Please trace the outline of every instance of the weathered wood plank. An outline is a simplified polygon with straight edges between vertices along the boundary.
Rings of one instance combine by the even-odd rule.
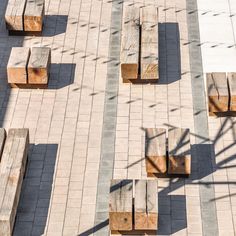
[[[4,147],[6,136],[6,132],[4,128],[0,128],[0,160],[1,162],[2,152]]]
[[[152,6],[146,6],[148,7],[143,7],[141,11],[142,18],[141,25],[141,79],[146,80],[153,80],[153,82],[159,79],[158,59],[159,55],[158,50],[158,9]]]
[[[5,14],[5,20],[7,29],[13,31],[22,31],[24,30],[23,17],[24,12],[26,3],[26,0],[8,0],[8,2]]]
[[[123,82],[129,82],[129,79],[137,79],[138,77],[139,63],[139,36],[140,32],[139,27],[140,29],[139,20],[139,14],[140,16],[139,8],[132,6],[127,6],[124,10],[122,33],[121,46],[121,55],[120,59],[121,63],[121,75],[123,79]]]
[[[219,112],[226,112],[228,111],[229,99],[229,93],[228,89],[226,73],[207,73],[206,75],[207,81],[208,101],[209,114],[211,115],[212,113]]]
[[[0,167],[0,236],[8,236],[12,235],[12,231],[14,224],[17,207],[19,200],[22,183],[26,165],[28,148],[29,142],[29,133],[28,129],[10,129],[6,140],[4,150],[3,149],[2,159]]]
[[[47,84],[48,82],[50,69],[51,57],[51,49],[46,47],[34,47],[31,49],[31,53],[28,65],[28,70],[27,68],[28,74],[28,83],[31,84]]]
[[[146,144],[145,149],[146,163],[146,167],[147,173],[166,173],[167,169],[167,162],[166,151],[167,153],[166,144],[166,129],[160,128],[147,128],[146,131],[146,138],[145,142]]]
[[[24,31],[37,32],[41,32],[43,29],[43,20],[45,12],[45,1],[43,0],[27,0],[26,6],[24,14]]]
[[[113,230],[124,230],[131,231],[132,229],[132,208],[133,186],[133,181],[131,180],[112,180],[111,183],[110,193],[109,214],[109,219],[110,229]]]
[[[228,80],[230,95],[230,104],[229,108],[231,112],[232,111],[235,112],[236,110],[236,73],[235,73],[231,72],[233,73],[228,73]]]
[[[168,169],[168,173],[171,174],[183,174],[187,175],[191,173],[191,150],[190,137],[190,133],[189,129],[174,128],[170,128],[168,132],[168,146],[169,150]]]
[[[11,52],[7,67],[8,83],[26,84],[27,82],[27,66],[30,54],[30,49],[25,47],[13,47],[11,51]]]
[[[137,230],[157,230],[158,224],[158,205],[157,188],[158,188],[156,180],[135,180],[135,187],[134,214],[134,228]]]

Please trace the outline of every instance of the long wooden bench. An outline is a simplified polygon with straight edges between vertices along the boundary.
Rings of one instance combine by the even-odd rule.
[[[20,195],[23,178],[26,166],[27,159],[27,155],[29,143],[29,133],[28,129],[10,129],[7,136],[4,147],[1,160],[0,167],[0,236],[11,236],[14,224],[16,213]]]
[[[156,231],[158,227],[158,188],[156,180],[112,180],[111,183],[110,193],[109,214],[109,219],[110,229],[112,234],[120,233],[125,234],[139,233],[145,231]]]
[[[236,73],[232,72],[230,73],[228,73],[228,79],[229,91],[230,95],[229,108],[230,111],[235,112],[236,110]]]

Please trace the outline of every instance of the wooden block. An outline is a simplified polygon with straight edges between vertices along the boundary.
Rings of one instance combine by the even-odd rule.
[[[146,145],[145,149],[146,163],[146,167],[147,173],[166,173],[167,169],[166,146],[166,129],[160,128],[147,128],[146,131],[146,139],[145,141]]]
[[[231,72],[233,73],[228,73],[228,80],[230,95],[230,104],[229,108],[231,112],[232,111],[235,112],[236,110],[236,73],[235,73]]]
[[[127,6],[124,11],[123,24],[122,30],[121,49],[121,55],[120,59],[121,63],[121,75],[123,79],[123,82],[129,82],[130,79],[138,79],[139,61],[139,26],[139,8],[132,6]]]
[[[131,180],[112,180],[111,183],[110,193],[109,214],[109,218],[110,230],[122,230],[131,231],[132,229],[132,208],[133,186],[133,181]]]
[[[50,48],[44,47],[34,47],[31,49],[31,53],[28,65],[28,83],[31,84],[46,84],[48,83],[50,67],[51,59],[51,52]]]
[[[228,111],[229,101],[229,93],[228,89],[226,73],[207,73],[206,75],[207,81],[208,101],[208,103],[209,113],[220,112],[226,112]]]
[[[24,31],[23,16],[26,3],[26,0],[8,0],[8,2],[5,15],[5,20],[7,29],[11,31]]]
[[[158,201],[157,192],[158,188],[156,180],[135,180],[135,188],[134,209],[134,226],[135,230],[157,230],[158,224]]]
[[[29,133],[28,129],[10,129],[6,140],[5,145],[2,156],[2,159],[0,167],[0,235],[11,236],[16,214],[18,204],[24,175],[27,158],[28,147],[29,143]]]
[[[181,174],[186,175],[191,174],[191,150],[190,137],[190,133],[189,129],[174,128],[170,128],[168,132],[168,147],[169,151],[168,162],[168,174]]]
[[[141,79],[144,80],[154,80],[151,82],[156,82],[159,78],[158,59],[159,55],[158,50],[158,9],[152,6],[147,6],[149,7],[143,7],[141,10],[142,17],[141,28]]]
[[[1,161],[2,152],[4,147],[6,136],[6,132],[4,128],[0,128],[0,159]]]
[[[24,14],[24,31],[37,32],[41,32],[43,29],[43,20],[45,12],[45,1],[43,0],[27,0],[26,6]]]
[[[25,47],[13,47],[11,51],[11,52],[7,67],[8,83],[12,83],[25,84],[27,83],[27,64],[29,59],[30,53],[30,49]]]

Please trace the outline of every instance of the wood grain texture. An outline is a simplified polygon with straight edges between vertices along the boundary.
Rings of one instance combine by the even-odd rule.
[[[135,230],[157,230],[158,224],[158,199],[157,194],[158,190],[157,181],[155,180],[135,180],[135,184],[134,217],[134,226]]]
[[[28,70],[27,68],[28,74],[28,83],[31,84],[47,84],[48,82],[50,69],[51,57],[51,49],[46,47],[34,47],[31,49],[31,53],[28,65]]]
[[[43,20],[45,12],[45,1],[43,0],[25,0],[27,1],[25,10],[24,15],[24,31],[37,32],[41,32],[43,29]]]
[[[26,165],[28,148],[29,142],[29,129],[10,129],[4,147],[0,169],[0,231],[0,236],[8,236],[12,235],[12,231],[14,224],[16,213],[20,195],[22,183]]]
[[[128,82],[130,78],[131,79],[138,79],[139,52],[139,20],[140,22],[139,17],[140,11],[139,13],[139,8],[132,6],[127,6],[124,10],[123,21],[122,25],[121,46],[121,54],[120,58],[121,64],[121,75],[123,79],[123,82]]]
[[[235,112],[236,110],[236,73],[232,72],[230,73],[228,73],[228,81],[230,96],[230,103],[229,107],[230,111],[231,111]]]
[[[26,0],[8,0],[8,2],[5,14],[5,18],[6,26],[8,30],[19,31],[24,31],[23,16],[26,4]]]
[[[190,137],[190,133],[189,129],[174,128],[170,128],[168,132],[168,147],[169,151],[168,162],[168,174],[182,174],[187,175],[191,173],[191,150]]]
[[[109,214],[109,220],[110,230],[124,230],[131,231],[132,229],[132,208],[133,186],[133,181],[131,180],[112,180],[111,183],[110,193]]]
[[[7,69],[8,83],[12,83],[25,84],[27,83],[27,66],[30,54],[30,49],[25,47],[13,47],[11,51],[10,57],[8,62]]]
[[[208,101],[209,114],[211,115],[212,113],[219,112],[226,112],[228,111],[229,101],[229,94],[227,80],[226,73],[207,73],[206,76],[207,81]]]
[[[4,128],[0,128],[0,160],[1,162],[2,152],[4,147],[6,136],[6,132]]]
[[[166,173],[167,169],[167,163],[166,150],[167,152],[166,145],[166,129],[160,128],[147,128],[146,130],[145,149],[146,163],[146,167],[147,173]]]

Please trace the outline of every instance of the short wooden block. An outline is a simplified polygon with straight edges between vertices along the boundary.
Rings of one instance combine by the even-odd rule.
[[[168,132],[168,147],[169,151],[168,168],[168,174],[180,174],[187,175],[191,174],[191,150],[190,137],[190,133],[189,129],[174,128],[170,128]]]
[[[229,94],[226,73],[207,73],[206,75],[207,81],[208,101],[209,114],[217,112],[226,112],[228,111],[229,101]]]
[[[11,31],[23,31],[24,29],[23,16],[26,3],[26,0],[8,0],[8,2],[5,14],[5,20],[7,29]]]
[[[4,147],[6,136],[6,132],[4,128],[0,128],[0,160],[1,162],[2,152]]]
[[[160,128],[147,128],[146,131],[145,149],[146,163],[146,167],[147,173],[166,173],[167,171],[167,162],[166,151],[167,153],[166,146],[166,129]]]
[[[30,53],[30,49],[25,47],[13,47],[11,51],[11,52],[7,67],[8,83],[26,84],[27,82],[27,64],[29,59]]]
[[[123,79],[123,82],[130,82],[130,79],[138,79],[139,61],[139,12],[139,8],[132,6],[127,6],[124,11],[124,18],[123,16],[121,47],[121,55],[120,59],[121,63],[121,75]]]
[[[158,224],[158,196],[157,198],[158,190],[157,181],[155,180],[135,180],[135,184],[134,217],[134,226],[135,230],[157,230]]]
[[[50,67],[51,59],[51,49],[46,47],[34,47],[31,49],[31,53],[28,65],[28,83],[31,84],[46,84],[48,83]]]
[[[109,214],[109,218],[110,230],[120,230],[131,231],[132,229],[132,208],[133,186],[133,181],[131,180],[112,180],[111,183],[110,193]]]
[[[45,8],[45,4],[44,0],[27,0],[26,6],[24,14],[24,31],[37,32],[41,32],[43,29],[43,21]]]
[[[230,103],[229,107],[230,111],[231,111],[235,112],[236,110],[236,73],[230,72],[232,73],[228,73],[228,80],[230,95]]]
[[[10,129],[6,140],[3,152],[2,157],[0,168],[0,223],[0,236],[11,236],[14,224],[16,213],[20,195],[22,183],[26,165],[28,148],[29,142],[29,133],[28,129]]]
[[[143,80],[154,80],[150,82],[154,82],[158,80],[159,78],[158,59],[159,61],[158,44],[158,9],[152,6],[149,6],[141,8],[141,12],[142,17],[141,26],[142,33],[141,34],[141,78]]]

